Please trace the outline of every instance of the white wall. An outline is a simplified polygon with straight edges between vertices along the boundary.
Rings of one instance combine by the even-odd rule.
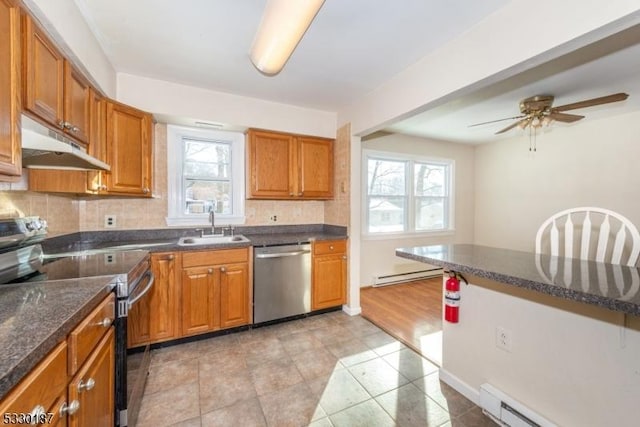
[[[243,127],[252,127],[325,137],[335,138],[337,128],[336,113],[305,108],[220,92],[154,79],[122,73],[118,73],[118,100],[125,103],[156,114],[179,117],[184,117]]]
[[[511,286],[495,284],[481,279],[467,277],[473,285],[461,287],[460,324],[443,323],[443,376],[464,385],[473,397],[481,384],[487,382],[560,426],[630,426],[638,424],[638,399],[640,388],[640,318],[628,316],[626,329],[621,337],[622,314],[572,301],[567,301]],[[496,348],[496,330],[498,326],[508,329],[512,340],[511,352]]]
[[[339,125],[350,122],[354,135],[365,135],[371,131],[380,129],[391,122],[456,96],[461,93],[467,93],[523,71],[640,22],[640,5],[637,1],[621,0],[608,0],[604,8],[601,2],[538,0],[533,8],[531,1],[513,0],[455,39],[420,60],[373,91],[339,112]]]
[[[370,285],[374,274],[392,273],[409,264],[413,264],[419,269],[424,269],[424,264],[416,263],[395,256],[395,248],[448,243],[473,243],[474,233],[473,213],[474,209],[474,147],[470,145],[439,141],[405,135],[390,135],[362,142],[362,149],[368,149],[411,154],[419,156],[453,159],[455,163],[455,200],[455,233],[448,235],[441,235],[374,240],[363,237],[361,243],[360,276],[360,286]],[[361,181],[362,177],[352,178]]]
[[[597,206],[620,212],[640,228],[640,199],[638,191],[640,180],[640,169],[635,161],[640,158],[640,144],[637,139],[640,134],[640,112],[610,118],[590,121],[588,117],[582,121],[566,127],[556,124],[537,138],[537,152],[532,154],[528,151],[529,141],[527,137],[519,137],[478,146],[476,150],[475,167],[475,243],[483,245],[533,251],[535,235],[540,224],[554,213],[567,208],[582,206]]]

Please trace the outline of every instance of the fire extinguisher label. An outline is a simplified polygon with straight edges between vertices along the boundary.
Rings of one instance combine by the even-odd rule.
[[[446,301],[446,305],[450,307],[459,307],[460,305],[460,299],[447,299]]]
[[[452,291],[446,290],[445,293],[445,298],[448,299],[456,300],[460,300],[460,292],[458,291]]]

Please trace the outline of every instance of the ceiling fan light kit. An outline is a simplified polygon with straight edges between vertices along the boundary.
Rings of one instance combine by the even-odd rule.
[[[470,127],[478,126],[508,120],[518,120],[506,127],[496,132],[495,134],[502,134],[516,127],[524,130],[528,128],[530,144],[529,151],[536,151],[536,141],[537,131],[544,126],[548,126],[554,121],[570,123],[583,119],[586,116],[573,114],[563,113],[565,111],[583,108],[626,100],[629,94],[623,93],[618,93],[605,96],[577,102],[557,107],[553,107],[554,96],[550,95],[538,95],[524,99],[519,104],[521,115],[513,117],[484,122],[470,125]]]
[[[268,0],[250,52],[251,61],[258,70],[265,75],[272,76],[280,72],[305,33],[323,4],[325,0]]]
[[[552,107],[554,97],[550,95],[539,95],[524,99],[520,102],[519,107],[522,114],[518,116],[484,122],[471,125],[468,127],[473,127],[509,120],[519,120],[503,129],[499,130],[496,134],[500,134],[517,127],[524,129],[530,126],[540,127],[549,124],[553,121],[571,123],[582,119],[586,116],[563,113],[565,111],[583,108],[615,102],[626,100],[629,94],[623,93],[614,94],[592,99],[582,101],[557,107]]]

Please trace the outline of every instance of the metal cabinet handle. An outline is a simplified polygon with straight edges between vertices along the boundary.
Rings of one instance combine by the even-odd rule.
[[[290,191],[289,196],[294,196],[294,194],[295,193],[291,192]]]
[[[66,126],[66,122],[65,122],[61,120],[57,123],[57,124],[60,129],[64,129]]]
[[[144,194],[148,194],[150,191],[150,189],[146,187],[142,189],[142,193]]]
[[[330,245],[329,249],[332,250],[334,250],[334,246],[332,245]]]
[[[100,186],[101,191],[102,190],[106,190],[105,191],[108,189],[107,185],[104,184]]]
[[[95,381],[93,378],[89,378],[85,383],[81,380],[77,387],[79,393],[83,392],[84,391],[89,391],[95,387]]]
[[[226,272],[226,267],[221,267],[220,270],[222,272]]]
[[[210,268],[207,270],[208,274],[212,274],[213,272],[213,270],[214,269]]]
[[[169,261],[174,260],[175,256],[172,254],[173,255],[169,255],[167,258]]]
[[[73,124],[70,128],[71,132],[76,133],[80,131],[80,128],[76,126],[73,126]]]
[[[348,258],[346,257],[348,256],[344,255],[343,254],[342,259],[346,260]]]
[[[111,327],[112,319],[105,317],[103,320],[96,323],[96,326],[101,326],[105,328]]]
[[[30,425],[35,425],[39,424],[39,421],[41,417],[47,413],[45,408],[41,405],[37,405],[30,413],[31,417],[31,420]]]
[[[75,414],[79,409],[80,408],[80,404],[78,400],[73,400],[72,402],[68,404],[65,401],[60,408],[59,413],[61,417],[67,414],[71,416]]]

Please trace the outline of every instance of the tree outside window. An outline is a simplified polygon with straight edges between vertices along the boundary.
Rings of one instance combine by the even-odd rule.
[[[433,161],[406,159],[395,156],[387,156],[377,153],[366,153],[366,160],[366,229],[369,234],[435,231],[450,230],[451,196],[451,179],[452,161]]]

